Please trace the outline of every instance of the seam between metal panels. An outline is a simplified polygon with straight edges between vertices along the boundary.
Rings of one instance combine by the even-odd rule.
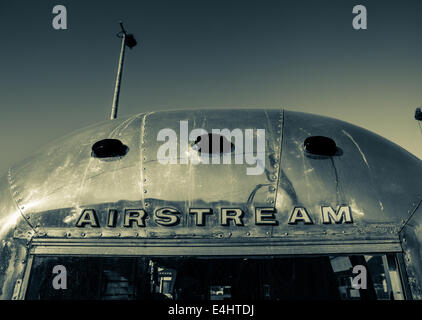
[[[399,231],[398,230],[398,234],[400,234],[404,228],[413,217],[420,206],[422,202],[422,200],[421,200],[415,205],[413,210],[410,215],[403,224]]]
[[[398,235],[401,241],[401,245],[403,253],[404,266],[404,270],[407,274],[407,277],[409,281],[410,292],[413,299],[421,299],[421,290],[417,275],[415,269],[417,269],[417,266],[412,256],[412,249],[408,245],[402,233],[403,230],[414,216],[421,204],[422,200],[420,200],[414,207],[409,217],[403,222],[401,227],[399,231],[398,230]],[[415,230],[410,231],[416,236]],[[411,210],[407,211],[410,213]]]
[[[146,185],[148,182],[147,178],[147,174],[145,164],[148,160],[146,157],[147,157],[147,151],[145,147],[146,129],[146,121],[148,116],[154,113],[155,112],[148,112],[144,114],[144,115],[141,122],[140,153],[140,161],[141,171],[140,169],[141,196],[143,207],[145,208],[150,205],[149,204],[145,202],[145,195],[147,192]]]
[[[20,213],[23,218],[35,233],[37,234],[37,232],[33,226],[24,214],[23,209],[24,211],[24,206],[21,206],[20,204],[22,200],[20,197],[17,201],[15,198],[14,193],[19,196],[19,192],[17,190],[13,192],[13,189],[17,189],[17,187],[12,176],[12,170],[13,169],[9,168],[8,173],[8,184],[11,197],[13,201],[18,209]]]
[[[284,109],[280,109],[280,122],[279,124],[280,130],[277,130],[277,133],[280,135],[279,152],[278,158],[276,164],[278,161],[277,181],[276,179],[275,195],[274,204],[277,208],[277,201],[279,185],[281,168],[282,145],[283,141],[284,129]]]
[[[111,138],[119,133],[117,132],[120,131],[120,132],[124,130],[134,121],[139,117],[141,116],[140,114],[136,114],[123,121],[123,122],[114,128],[108,136],[110,138]]]

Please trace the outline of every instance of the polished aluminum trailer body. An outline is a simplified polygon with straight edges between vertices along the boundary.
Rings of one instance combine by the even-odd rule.
[[[394,252],[403,256],[403,270],[413,298],[422,300],[422,258],[421,253],[422,229],[422,161],[395,144],[373,133],[345,122],[320,116],[277,109],[222,109],[218,110],[190,110],[142,113],[134,116],[100,123],[78,131],[52,143],[24,161],[12,167],[0,181],[0,298],[5,299],[22,299],[24,295],[33,256],[38,254],[51,255],[123,255],[127,256],[154,255],[164,256],[191,255],[241,256],[376,253]],[[178,132],[180,120],[188,120],[189,130],[201,128],[210,132],[214,129],[265,129],[265,169],[262,175],[246,175],[247,164],[161,164],[157,159],[157,152],[163,142],[157,141],[157,133],[165,127]],[[127,154],[121,157],[103,159],[92,156],[92,144],[106,138],[117,139],[129,148]],[[304,140],[311,136],[325,136],[334,140],[338,150],[334,156],[309,155],[303,148]],[[348,208],[354,220],[335,223],[323,223],[322,208]],[[221,216],[224,209],[240,209],[244,213],[241,226],[235,223],[221,224]],[[165,226],[157,220],[156,212],[167,208],[177,213],[177,224]],[[305,208],[313,223],[288,223],[295,208]],[[145,213],[145,225],[125,224],[125,215],[133,211]],[[76,225],[86,210],[95,215],[97,225]],[[257,209],[273,213],[274,223],[257,223]],[[199,224],[191,210],[210,209],[205,225]],[[111,224],[110,213],[116,216]]]

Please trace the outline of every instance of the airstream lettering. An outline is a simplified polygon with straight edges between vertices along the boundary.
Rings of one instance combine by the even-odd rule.
[[[233,221],[235,226],[242,226],[244,225],[242,219],[244,213],[241,209],[237,208],[222,208],[221,211],[221,225],[225,226],[229,226],[229,221]]]
[[[345,205],[340,205],[336,212],[331,206],[321,206],[321,220],[323,224],[330,224],[353,223],[351,208]],[[154,211],[153,218],[157,225],[169,227],[178,225],[181,222],[180,213],[177,209],[169,207],[163,207]],[[220,208],[220,226],[244,226],[244,220],[245,212],[240,208]],[[134,227],[146,227],[146,221],[148,214],[144,209],[124,209],[123,226],[127,228]],[[279,221],[276,218],[277,209],[270,206],[266,208],[255,208],[255,225],[262,225],[273,226],[278,225]],[[80,215],[76,223],[76,227],[83,228],[88,226],[95,228],[100,227],[98,216],[94,209],[84,209]],[[294,207],[287,221],[288,225],[295,225],[301,222],[304,224],[315,224],[305,207]],[[215,213],[211,208],[192,208],[187,212],[195,217],[195,226],[206,226],[206,217]],[[116,223],[119,213],[115,208],[109,210],[106,226],[111,228],[116,227]]]
[[[76,224],[77,227],[85,227],[85,225],[89,225],[92,227],[97,227],[101,226],[99,225],[97,216],[94,209],[85,209],[80,216]]]
[[[199,226],[205,226],[205,219],[206,215],[212,214],[212,209],[208,208],[204,209],[205,208],[191,208],[189,211],[190,214],[192,214],[196,216],[196,225]]]
[[[299,221],[303,221],[306,224],[313,224],[313,222],[309,216],[309,215],[306,210],[306,208],[300,207],[295,207],[293,210],[292,214],[290,216],[288,224],[295,224]]]
[[[343,222],[343,218],[345,223],[352,223],[353,221],[350,209],[349,208],[344,206],[340,206],[338,211],[336,213],[331,207],[327,206],[323,206],[321,207],[322,215],[322,220],[324,224],[329,224],[333,222],[333,221],[338,224]]]
[[[145,227],[145,219],[147,215],[145,211],[141,209],[127,209],[125,210],[124,221],[124,227],[132,227],[134,222],[135,224],[136,222],[136,226],[141,227]]]
[[[163,226],[170,226],[177,225],[180,221],[180,219],[178,215],[180,213],[175,209],[171,208],[167,207],[168,208],[161,208],[155,211],[155,216],[154,218],[156,223]]]

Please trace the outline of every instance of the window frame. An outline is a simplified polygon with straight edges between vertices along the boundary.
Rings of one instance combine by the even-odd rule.
[[[239,257],[255,257],[270,256],[291,257],[300,256],[305,257],[327,255],[344,255],[393,254],[397,268],[401,286],[405,300],[411,300],[412,296],[408,281],[405,265],[403,252],[400,240],[378,240],[364,241],[360,240],[350,241],[285,241],[270,239],[254,239],[254,241],[245,241],[245,239],[226,239],[218,241],[213,241],[209,239],[102,239],[95,239],[35,238],[31,243],[25,271],[18,300],[24,300],[29,282],[34,256],[95,256],[102,257],[106,256],[125,257],[152,256],[156,257],[189,256],[220,257],[228,256]]]

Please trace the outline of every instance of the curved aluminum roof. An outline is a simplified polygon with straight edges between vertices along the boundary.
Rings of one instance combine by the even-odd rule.
[[[0,233],[8,231],[22,215],[37,235],[62,236],[64,231],[73,229],[85,208],[97,211],[100,227],[92,231],[92,236],[112,236],[119,229],[119,236],[157,237],[162,236],[204,237],[212,231],[214,235],[229,230],[229,236],[282,237],[288,235],[339,233],[364,238],[371,232],[380,237],[397,234],[422,196],[422,161],[395,144],[373,133],[345,122],[321,116],[275,109],[192,110],[143,113],[125,118],[100,123],[78,131],[54,142],[10,169],[0,182]],[[249,164],[161,164],[157,159],[157,152],[164,142],[157,141],[158,132],[166,127],[172,129],[179,135],[180,121],[188,121],[189,130],[202,128],[209,132],[213,129],[265,129],[265,171],[259,175],[246,175],[246,169],[254,166]],[[120,212],[137,208],[147,211],[147,227],[136,229],[123,227],[121,215],[114,229],[107,227],[106,221],[109,210]],[[106,138],[120,139],[130,149],[124,157],[112,159],[101,159],[90,156],[93,143]],[[338,151],[334,156],[311,156],[304,151],[303,144],[308,136],[324,136],[332,138],[337,143]],[[353,224],[322,224],[321,207],[330,207],[336,210],[340,205],[349,207],[353,216]],[[179,225],[170,228],[157,225],[152,216],[153,212],[162,207],[174,208],[181,213]],[[246,227],[222,226],[219,222],[219,211],[224,208],[241,208],[245,213],[243,220]],[[277,225],[256,225],[253,211],[263,208],[276,208]],[[293,227],[287,223],[295,207],[304,207],[314,221],[313,225],[298,223]],[[188,211],[193,208],[211,208],[214,213],[208,217],[207,228],[195,227],[194,218]]]

